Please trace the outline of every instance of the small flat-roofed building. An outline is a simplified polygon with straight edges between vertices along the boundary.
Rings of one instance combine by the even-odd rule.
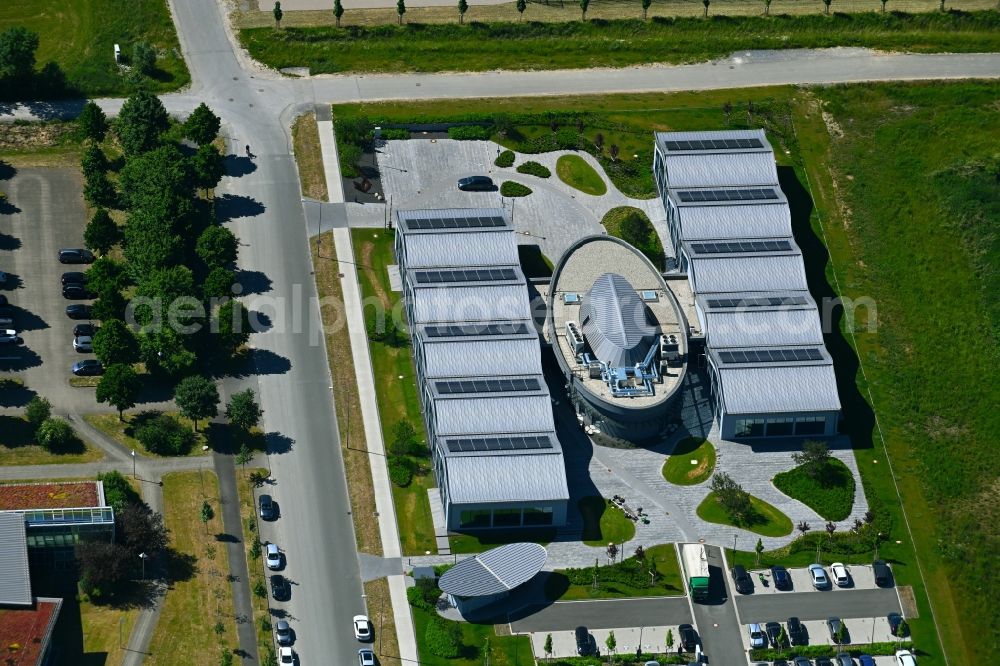
[[[703,329],[710,331],[705,341],[711,348],[720,349],[739,347],[767,347],[793,345],[820,346],[824,344],[816,304],[806,292],[773,292],[750,294],[715,294],[696,297],[696,312]]]
[[[841,406],[831,357],[822,346],[766,347],[737,349],[709,349],[709,368],[721,435],[725,439],[742,439],[762,437],[792,437],[826,436],[835,434]]]
[[[396,210],[397,227],[395,253],[402,273],[411,269],[428,268],[506,266],[517,265],[519,260],[511,222],[501,208],[471,209]]]
[[[463,615],[483,608],[507,597],[511,591],[533,579],[543,569],[547,556],[545,548],[537,543],[515,543],[501,546],[460,561],[440,577],[439,586],[448,596],[450,601]]]
[[[583,419],[609,437],[637,442],[658,435],[666,426],[669,403],[680,387],[686,366],[687,326],[682,310],[657,269],[639,251],[617,238],[590,235],[571,246],[556,265],[550,285],[546,331],[558,363],[569,384],[569,396]]]

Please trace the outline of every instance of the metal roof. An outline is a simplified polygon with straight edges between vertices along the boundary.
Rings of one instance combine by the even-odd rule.
[[[478,230],[472,231],[429,234],[403,234],[403,262],[407,271],[419,268],[478,267],[507,266],[517,264],[519,260],[516,243],[512,229],[504,228],[489,232]]]
[[[749,187],[774,186],[778,184],[776,166],[773,155],[768,151],[763,152],[709,153],[695,153],[667,154],[664,160],[666,168],[666,183],[669,188],[674,189],[728,187]]]
[[[807,285],[801,253],[771,256],[751,255],[739,257],[720,258],[712,257],[695,257],[690,261],[689,274],[693,291],[698,295],[723,292],[807,291]]]
[[[444,462],[449,500],[454,504],[541,502],[567,500],[569,496],[564,463],[560,452],[547,455],[514,455],[448,456]]]
[[[415,334],[426,342],[446,342],[456,340],[512,338],[538,338],[531,321],[510,321],[506,322],[492,321],[490,322],[466,322],[454,324],[438,325],[416,325]]]
[[[580,307],[580,317],[583,327],[583,333],[596,357],[614,367],[632,366],[643,361],[656,337],[656,327],[649,323],[646,306],[626,279],[614,273],[605,273],[599,277],[582,300]]]
[[[528,581],[541,571],[547,558],[546,549],[539,544],[533,543],[515,543],[501,546],[461,561],[442,575],[438,584],[444,592],[461,597],[474,597],[489,596],[509,591]]]
[[[825,411],[838,411],[841,407],[832,362],[821,365],[784,365],[765,367],[722,367],[717,370],[720,383],[724,410],[730,414],[789,413]]]
[[[542,373],[540,348],[536,336],[530,338],[489,340],[479,339],[467,341],[423,342],[423,378],[428,379],[446,377],[469,377],[478,376],[486,372],[492,375],[534,375]]]
[[[461,322],[518,319],[530,319],[531,311],[526,288],[521,285],[476,285],[420,289],[412,291],[411,305],[414,323],[447,322]]]
[[[546,394],[520,396],[502,395],[498,397],[465,397],[461,395],[438,396],[431,402],[436,436],[484,434],[552,432],[554,427],[550,397]]]
[[[703,313],[742,311],[763,311],[797,309],[818,310],[815,302],[807,292],[797,291],[776,291],[749,293],[740,292],[728,293],[715,293],[696,297],[697,304]]]
[[[0,562],[4,562],[0,569],[0,604],[29,606],[33,603],[31,588],[26,539],[26,526],[23,516],[15,512],[0,513]]]
[[[515,266],[499,266],[497,267],[432,269],[414,269],[407,272],[407,278],[412,288],[434,287],[450,284],[464,284],[471,283],[482,284],[527,283],[519,268]]]
[[[499,208],[454,208],[448,209],[396,210],[396,217],[399,229],[407,234],[440,233],[447,233],[464,230],[513,228],[511,223],[504,210]]]
[[[657,146],[665,153],[690,152],[727,152],[753,150],[770,152],[771,148],[763,129],[753,129],[751,130],[689,131],[677,132],[658,132],[654,135]]]
[[[685,254],[689,257],[757,256],[785,254],[801,255],[801,252],[791,237],[773,237],[769,238],[741,239],[711,239],[688,241],[682,243]]]
[[[519,393],[523,394],[537,392],[547,394],[547,388],[542,375],[526,376],[484,376],[456,377],[431,380],[427,385],[432,396],[465,395],[489,395]]]
[[[515,435],[485,435],[437,438],[437,450],[441,453],[450,457],[458,455],[519,455],[539,453],[548,454],[559,451],[561,447],[554,433],[535,433],[528,435],[523,434]]]
[[[735,347],[770,347],[788,345],[822,345],[823,341],[818,314],[814,305],[811,309],[796,309],[742,310],[710,311],[707,315],[707,344],[712,348],[717,349]]]

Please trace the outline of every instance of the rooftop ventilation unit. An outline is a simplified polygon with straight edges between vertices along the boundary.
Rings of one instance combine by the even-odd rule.
[[[645,302],[658,302],[659,298],[658,293],[653,290],[645,290],[640,292],[641,299]]]
[[[573,350],[574,354],[578,354],[583,351],[585,344],[584,338],[576,322],[574,321],[566,321],[566,334],[567,340]]]
[[[580,303],[580,299],[579,294],[575,293],[564,293],[563,298],[564,304],[570,305],[571,304],[577,305]]]

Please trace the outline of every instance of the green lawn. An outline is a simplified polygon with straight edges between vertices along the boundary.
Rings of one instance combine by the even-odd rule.
[[[160,414],[151,410],[124,414],[124,420],[120,420],[117,414],[86,414],[83,418],[88,424],[119,443],[124,447],[135,451],[139,455],[156,458],[173,456],[163,456],[147,451],[135,437],[135,429],[143,422]],[[206,455],[211,451],[204,451],[202,447],[209,443],[205,433],[207,424],[203,420],[200,424],[200,430],[196,433],[194,443],[187,456],[201,456]],[[173,417],[185,425],[193,428],[192,422],[177,412],[163,412]]]
[[[827,461],[821,474],[815,479],[807,474],[801,466],[775,476],[772,481],[775,486],[786,495],[800,501],[816,511],[823,518],[830,521],[842,521],[849,516],[853,505],[855,486],[853,475],[847,465],[832,457]]]
[[[645,561],[638,563],[631,552],[624,554],[627,561],[598,567],[598,587],[593,586],[593,568],[570,570],[557,570],[548,575],[544,582],[547,599],[560,601],[683,595],[684,589],[676,553],[672,543],[651,547],[645,551]],[[650,585],[649,570],[656,571],[656,580]]]
[[[664,463],[661,472],[665,480],[676,485],[695,485],[708,480],[714,469],[716,458],[716,452],[714,446],[709,441],[695,437],[688,437],[676,444],[673,451]]]
[[[597,496],[589,496],[581,499],[578,504],[584,523],[582,540],[588,545],[595,546],[605,546],[611,542],[620,544],[633,538],[635,534],[635,525],[620,509],[611,504],[610,500]]]
[[[136,0],[125,4],[115,0],[6,0],[0,4],[0,30],[13,26],[23,26],[39,34],[39,47],[36,57],[39,68],[49,61],[55,62],[63,71],[71,88],[88,97],[107,95],[126,95],[130,90],[114,62],[113,45],[119,43],[125,56],[131,55],[134,43],[146,40],[158,50],[156,77],[147,84],[154,93],[175,90],[189,83],[190,77],[180,53],[177,37],[165,0]]]
[[[74,464],[98,461],[104,457],[103,453],[84,440],[79,440],[75,448],[61,453],[51,453],[35,443],[33,430],[26,419],[18,416],[0,415],[0,466],[54,464]]]
[[[238,37],[253,57],[274,68],[309,66],[311,73],[422,71],[486,71],[498,69],[551,69],[597,67],[618,67],[655,62],[675,63],[705,61],[741,50],[859,46],[889,50],[931,52],[979,52],[1000,50],[1000,17],[990,10],[970,13],[880,14],[777,16],[712,17],[708,21],[695,17],[580,21],[558,23],[514,22],[384,25],[368,27],[291,27],[277,31],[270,27],[240,29]]]
[[[563,155],[558,158],[556,168],[559,179],[578,190],[587,194],[598,196],[607,193],[607,187],[602,177],[582,158],[576,155]]]
[[[411,606],[417,645],[421,665],[432,666],[479,666],[486,663],[497,666],[535,666],[528,636],[497,636],[493,624],[484,624],[460,623],[462,634],[462,654],[459,658],[447,659],[435,656],[428,648],[425,636],[427,625],[432,617],[427,611]],[[489,641],[489,658],[484,654],[487,640]]]
[[[717,500],[714,493],[710,493],[699,505],[696,511],[699,517],[708,522],[739,527],[764,536],[776,537],[785,536],[792,532],[792,522],[787,516],[771,505],[757,497],[751,496],[752,516],[750,520],[742,523],[738,523],[732,519]]]
[[[388,446],[395,424],[401,420],[409,420],[416,430],[421,441],[426,439],[408,334],[404,333],[397,344],[369,339],[369,346],[383,436]],[[402,312],[398,306],[402,294],[390,290],[387,266],[396,263],[393,254],[393,232],[379,229],[354,229],[352,233],[357,270],[363,301],[372,304],[365,307],[366,322],[374,322],[377,317],[375,303],[382,303],[385,313]],[[418,458],[419,470],[407,487],[392,486],[403,554],[423,554],[427,551],[436,552],[436,547],[427,490],[436,486],[428,455]]]

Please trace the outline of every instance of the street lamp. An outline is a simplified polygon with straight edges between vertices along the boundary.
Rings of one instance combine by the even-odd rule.
[[[143,582],[145,579],[145,575],[144,570],[145,566],[145,562],[148,557],[148,555],[144,552],[139,554],[139,557],[142,563],[142,578]]]
[[[131,452],[131,454],[133,462],[133,477],[135,480],[136,476],[136,451],[133,449]]]

